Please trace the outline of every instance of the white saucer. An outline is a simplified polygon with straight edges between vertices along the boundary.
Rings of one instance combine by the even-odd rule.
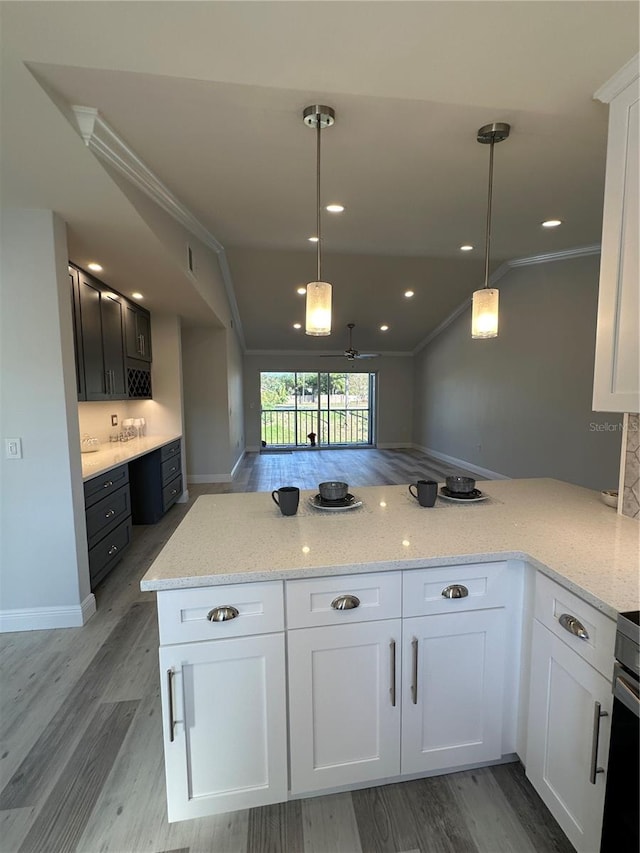
[[[362,506],[362,501],[354,497],[353,501],[346,505],[329,505],[323,502],[318,493],[312,497],[309,498],[309,502],[313,507],[324,511],[337,512],[342,512],[349,511]]]

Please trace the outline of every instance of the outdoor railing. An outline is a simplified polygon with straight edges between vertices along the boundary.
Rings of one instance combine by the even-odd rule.
[[[316,445],[367,445],[372,443],[369,408],[313,409],[277,408],[279,409],[263,409],[261,413],[261,438],[267,447],[310,446],[309,434],[314,432]]]

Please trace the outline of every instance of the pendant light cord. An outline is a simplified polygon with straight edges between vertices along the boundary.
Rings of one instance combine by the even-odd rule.
[[[485,254],[485,275],[484,288],[489,288],[489,274],[490,252],[491,230],[492,191],[493,175],[493,161],[495,140],[493,138],[490,143],[489,174],[488,200],[487,211],[486,231]]]
[[[316,113],[317,147],[317,179],[316,183],[317,197],[317,281],[322,281],[321,241],[321,195],[320,174],[321,152],[321,115]]]

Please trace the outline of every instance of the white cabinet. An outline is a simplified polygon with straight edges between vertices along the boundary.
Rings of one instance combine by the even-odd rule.
[[[401,619],[385,620],[294,630],[288,632],[290,736],[291,764],[291,793],[296,794],[395,776],[400,773],[400,701],[399,690]]]
[[[502,754],[503,690],[505,675],[505,609],[489,609],[411,618],[404,620],[403,630],[402,705],[402,773],[415,773],[451,768],[500,758]]]
[[[605,789],[605,781],[612,702],[611,684],[567,645],[538,621],[534,619],[531,671],[531,688],[529,709],[526,772],[533,785],[571,842],[579,853],[594,853],[599,850]]]
[[[161,689],[168,815],[170,822],[284,801],[287,797],[286,695],[282,584],[244,584],[236,599],[236,586],[159,593],[160,636],[174,641],[160,647]],[[281,628],[276,633],[237,637],[244,629],[257,623]],[[217,608],[222,621],[206,618]],[[176,643],[183,633],[189,642]],[[203,640],[203,635],[221,638]]]
[[[636,57],[594,96],[610,105],[599,292],[594,378],[593,407],[594,411],[640,412],[639,372],[640,368],[639,331],[640,299],[638,245],[639,233],[638,206],[640,150],[638,140],[640,116],[639,106],[638,56]]]

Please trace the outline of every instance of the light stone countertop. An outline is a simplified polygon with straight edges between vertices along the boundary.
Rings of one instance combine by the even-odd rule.
[[[488,500],[472,504],[450,503],[439,497],[434,508],[422,508],[408,493],[406,486],[352,487],[353,494],[364,502],[361,508],[338,513],[318,510],[309,505],[314,491],[302,491],[298,515],[283,518],[268,492],[200,496],[141,581],[141,590],[151,591],[210,586],[219,584],[405,569],[521,558],[615,619],[617,612],[639,609],[639,522],[622,516],[601,502],[599,493],[552,479],[526,479],[477,483]]]
[[[127,442],[101,443],[99,451],[81,454],[83,482],[89,480],[125,463],[133,460],[175,440],[181,438],[180,434],[170,435],[148,436],[133,439]]]

